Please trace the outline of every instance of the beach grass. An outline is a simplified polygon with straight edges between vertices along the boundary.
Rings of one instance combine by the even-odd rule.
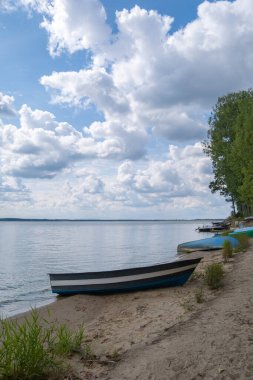
[[[224,242],[222,254],[224,261],[224,262],[228,262],[231,257],[232,259],[233,253],[233,249],[231,244],[229,240],[225,240]]]
[[[239,247],[235,250],[238,252],[242,251],[246,251],[249,247],[250,243],[250,239],[249,236],[243,233],[238,233],[234,236],[239,242]]]
[[[56,322],[50,323],[45,320],[40,319],[36,310],[33,310],[30,318],[26,318],[20,324],[15,320],[2,319],[0,322],[0,379],[27,380],[36,380],[45,379],[49,377],[57,378],[67,370],[65,357],[75,352],[89,351],[90,349],[84,341],[84,330],[82,326],[76,331],[72,331],[65,325],[60,325]]]
[[[224,276],[224,269],[222,264],[218,263],[212,263],[207,266],[205,272],[205,281],[208,286],[212,289],[217,289],[221,287],[222,285],[222,280]]]

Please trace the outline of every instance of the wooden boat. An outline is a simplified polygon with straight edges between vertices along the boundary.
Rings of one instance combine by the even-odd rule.
[[[125,269],[108,271],[77,273],[49,274],[51,284],[52,292],[63,295],[83,293],[92,294],[101,294],[133,291],[163,287],[183,285],[191,275],[199,262],[200,262],[201,258],[193,258],[195,259],[173,261],[169,263],[159,264],[151,266]]]
[[[226,236],[214,235],[214,236],[209,238],[192,241],[183,243],[178,245],[177,250],[183,252],[189,252],[207,250],[211,250],[222,249],[226,240],[228,240],[233,248],[235,248],[240,245],[237,239],[230,236]]]
[[[248,226],[250,227],[245,227],[236,229],[232,232],[229,235],[236,238],[236,235],[239,234],[244,234],[250,237],[253,237],[253,226]]]

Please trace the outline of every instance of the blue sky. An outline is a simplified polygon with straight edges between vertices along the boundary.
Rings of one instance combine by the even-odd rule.
[[[36,0],[1,0],[0,5],[0,60],[1,64],[0,77],[0,217],[104,218],[187,218],[226,217],[230,211],[229,205],[220,196],[211,194],[208,188],[212,175],[210,159],[202,153],[201,141],[206,138],[208,116],[218,97],[232,91],[251,88],[253,79],[252,56],[253,29],[252,24],[253,6],[250,0],[223,1],[175,0],[162,1]]]

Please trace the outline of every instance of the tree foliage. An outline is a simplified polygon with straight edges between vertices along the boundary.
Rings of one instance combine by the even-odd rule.
[[[213,167],[214,179],[209,186],[212,192],[218,192],[232,202],[234,211],[236,206],[238,211],[244,214],[252,213],[253,209],[253,90],[231,93],[218,99],[217,103],[213,109],[209,122],[208,138],[203,144],[205,153],[211,158]]]

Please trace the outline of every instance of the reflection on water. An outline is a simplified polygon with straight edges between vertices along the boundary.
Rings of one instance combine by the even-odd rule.
[[[51,294],[48,273],[53,272],[65,272],[107,270],[138,266],[142,266],[174,260],[177,254],[176,248],[179,243],[204,237],[194,230],[202,223],[197,222],[169,221],[164,222],[142,221],[120,221],[105,222],[0,222],[0,314],[6,316],[14,314],[53,300],[55,296]]]

